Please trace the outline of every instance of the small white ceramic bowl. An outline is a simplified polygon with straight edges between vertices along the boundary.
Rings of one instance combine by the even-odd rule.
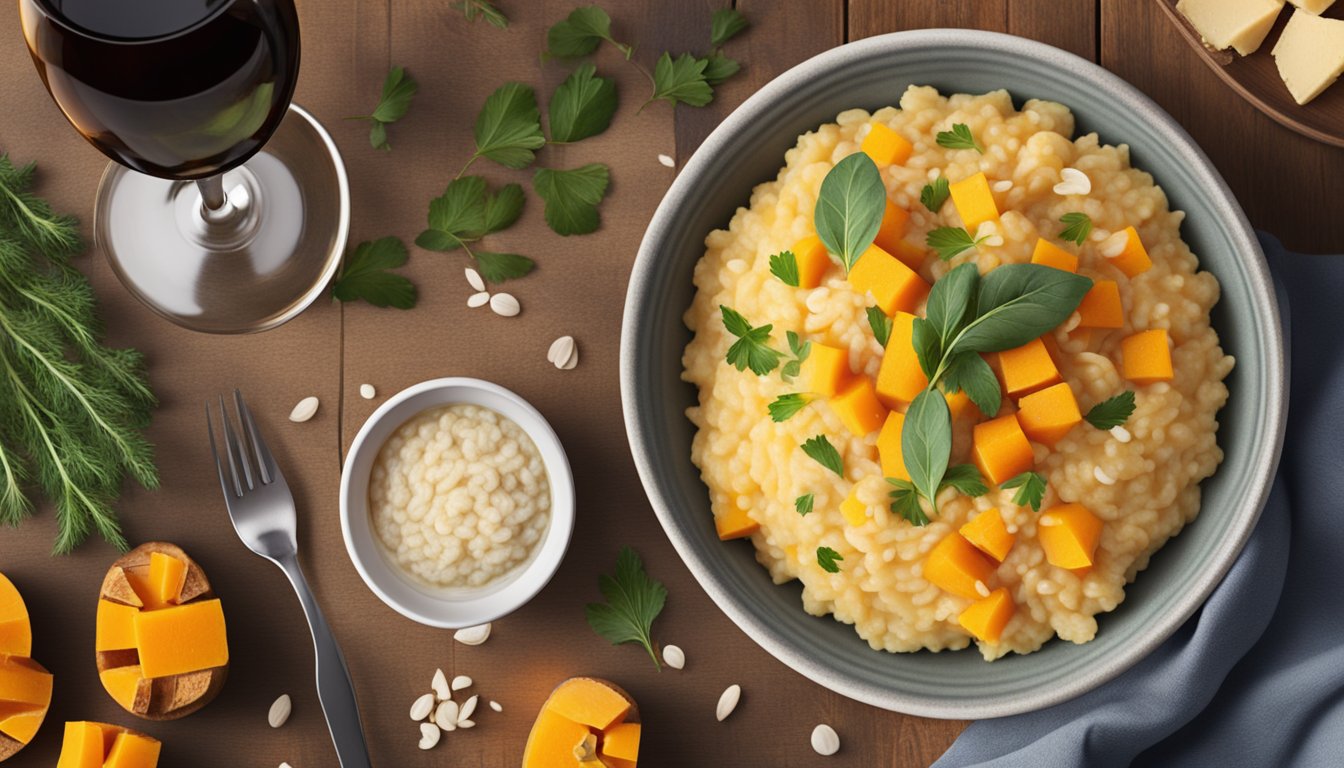
[[[473,378],[444,378],[419,383],[392,396],[371,415],[356,436],[344,464],[340,496],[342,530],[350,558],[368,587],[386,604],[408,618],[426,625],[454,629],[482,624],[503,617],[525,604],[549,582],[565,555],[574,525],[574,488],[570,465],[559,439],[545,418],[523,398],[501,386]],[[373,462],[388,437],[403,424],[427,409],[463,402],[489,408],[513,420],[531,437],[542,457],[550,484],[551,518],[545,534],[531,560],[501,581],[481,587],[438,591],[416,583],[392,562],[372,530],[368,507],[368,483]]]

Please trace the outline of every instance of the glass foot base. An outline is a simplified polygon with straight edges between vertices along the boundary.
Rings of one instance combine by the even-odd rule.
[[[272,329],[304,311],[322,291],[336,271],[347,240],[349,221],[349,192],[342,161],[327,132],[305,111],[293,105],[264,149],[222,178],[228,202],[221,211],[206,210],[195,182],[165,180],[140,174],[114,163],[105,171],[99,186],[94,225],[95,242],[127,289],[155,312],[184,327],[210,333],[245,333]]]

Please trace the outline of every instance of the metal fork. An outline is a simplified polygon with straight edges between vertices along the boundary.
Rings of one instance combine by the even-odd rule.
[[[342,768],[370,768],[371,764],[349,670],[327,622],[310,589],[297,559],[296,506],[291,492],[269,448],[263,440],[239,390],[232,393],[241,430],[236,431],[222,395],[219,399],[219,413],[223,429],[226,462],[220,459],[210,403],[206,403],[207,427],[212,451],[229,514],[236,532],[249,549],[276,564],[290,580],[302,604],[315,644],[317,692]]]

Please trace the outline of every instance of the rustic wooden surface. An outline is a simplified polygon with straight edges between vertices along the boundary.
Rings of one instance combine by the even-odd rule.
[[[1207,70],[1148,0],[736,0],[753,25],[728,51],[747,66],[706,109],[637,108],[648,83],[611,49],[596,56],[600,72],[617,78],[623,103],[610,132],[580,144],[543,150],[539,164],[564,168],[599,159],[611,165],[613,181],[598,234],[566,240],[548,231],[533,197],[517,227],[490,237],[490,247],[533,255],[539,271],[510,287],[525,307],[514,320],[467,308],[462,256],[414,251],[407,272],[420,286],[420,306],[408,313],[321,301],[296,321],[259,337],[215,338],[177,330],[134,303],[95,254],[80,263],[94,280],[113,343],[145,350],[161,405],[150,432],[164,477],[161,491],[127,490],[120,508],[129,540],[174,540],[201,562],[226,602],[233,658],[228,686],[218,701],[183,722],[138,724],[165,742],[164,766],[336,765],[311,683],[311,648],[300,609],[281,574],[241,546],[224,515],[204,438],[202,402],[229,386],[246,391],[296,490],[301,506],[300,541],[306,569],[341,641],[355,678],[375,763],[380,766],[516,766],[532,717],[552,685],[572,674],[597,674],[617,680],[638,698],[647,727],[642,766],[810,766],[824,763],[807,746],[812,724],[829,721],[842,735],[843,751],[824,765],[921,767],[935,760],[965,724],[908,717],[865,707],[817,687],[769,657],[712,605],[667,543],[643,495],[626,446],[618,398],[617,345],[625,281],[646,222],[675,172],[656,163],[660,151],[684,160],[722,117],[763,83],[806,57],[849,40],[904,29],[934,26],[986,28],[1041,39],[1102,63],[1154,97],[1191,131],[1226,177],[1255,225],[1275,232],[1293,249],[1324,252],[1344,250],[1344,216],[1321,216],[1329,202],[1344,199],[1344,151],[1309,142],[1254,111]],[[574,544],[557,578],[532,604],[498,624],[487,645],[468,649],[389,610],[364,587],[345,554],[336,513],[340,458],[356,430],[376,405],[357,396],[359,384],[374,383],[380,399],[419,380],[446,375],[472,375],[504,383],[535,403],[552,422],[571,453],[580,501]],[[426,206],[469,155],[471,123],[484,95],[508,78],[533,83],[544,96],[565,76],[564,65],[538,61],[545,28],[580,3],[573,0],[498,0],[514,21],[507,31],[467,23],[442,0],[300,0],[304,47],[298,99],[329,126],[346,160],[353,188],[353,242],[394,234],[409,242],[423,226]],[[8,763],[16,768],[53,765],[64,720],[93,719],[135,725],[100,689],[92,658],[94,604],[101,574],[116,553],[95,541],[68,557],[49,558],[55,515],[44,509],[20,529],[0,532],[0,567],[22,588],[33,615],[38,658],[58,675],[53,711],[33,746]],[[39,84],[12,11],[2,17],[0,149],[40,164],[43,194],[87,221],[103,159],[68,127]],[[672,593],[657,638],[686,648],[687,669],[658,673],[636,647],[611,647],[588,630],[581,610],[622,544],[634,544]],[[619,38],[639,43],[638,59],[650,68],[661,50],[704,50],[713,1],[605,0]],[[437,667],[476,678],[479,692],[504,704],[502,715],[482,709],[476,730],[448,734],[435,752],[419,752],[407,709]],[[340,119],[369,110],[388,66],[405,65],[422,85],[409,116],[391,129],[392,153],[370,150],[365,125]],[[544,360],[551,339],[567,332],[579,340],[582,362],[575,371],[558,372]],[[712,716],[718,693],[734,681],[746,690],[738,713],[721,725]],[[294,717],[281,731],[264,724],[269,702],[285,691],[294,697]],[[284,420],[292,404],[308,394],[322,398],[320,414],[302,426]],[[528,175],[480,162],[475,168],[495,183],[526,182]]]

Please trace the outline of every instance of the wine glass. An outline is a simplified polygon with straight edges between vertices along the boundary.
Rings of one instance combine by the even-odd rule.
[[[113,160],[101,179],[94,215],[95,241],[127,288],[150,308],[173,321],[195,330],[230,333],[264,330],[285,322],[310,305],[336,270],[348,231],[349,199],[345,173],[333,141],[310,114],[290,104],[298,71],[300,40],[294,0],[18,0],[24,34],[36,68],[54,101],[82,136]]]

